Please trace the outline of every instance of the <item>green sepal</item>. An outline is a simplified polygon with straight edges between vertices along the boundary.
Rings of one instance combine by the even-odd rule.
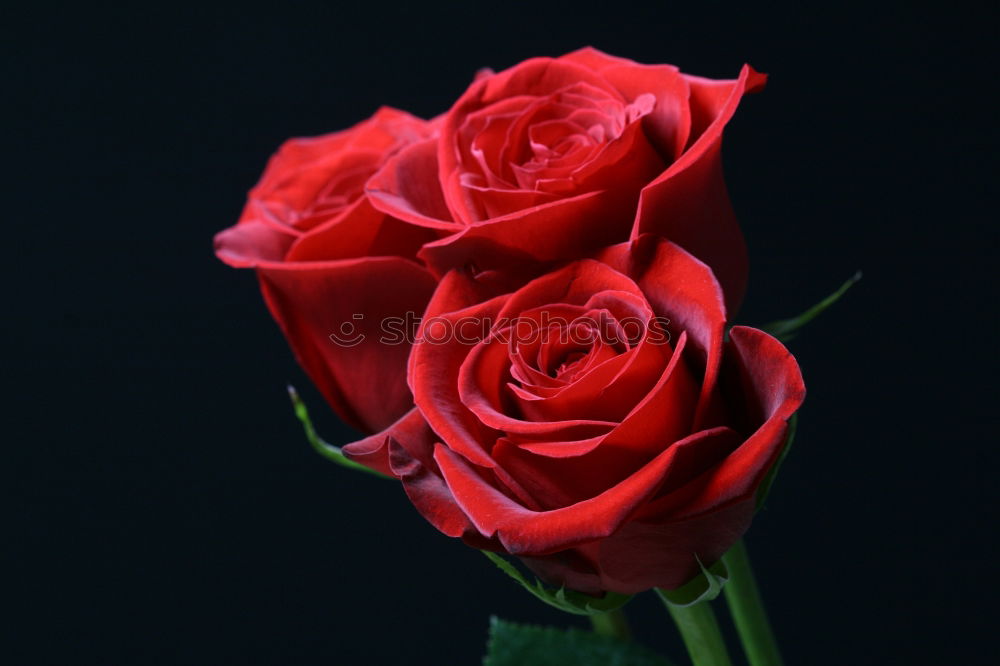
[[[858,271],[833,293],[818,303],[796,317],[775,321],[760,327],[763,330],[781,341],[786,342],[794,338],[800,328],[813,320],[837,301],[852,286],[862,278],[862,272]]]
[[[500,619],[494,616],[491,620],[486,656],[483,661],[484,666],[671,666],[671,662],[641,645],[575,628],[567,630],[557,628],[518,624]]]
[[[797,428],[798,413],[794,413],[788,421],[786,440],[777,460],[768,472],[757,490],[755,511],[759,511],[763,506],[772,486],[780,467],[786,458],[793,443]]]
[[[702,572],[687,583],[673,590],[667,590],[656,588],[657,593],[665,603],[676,606],[687,607],[706,601],[711,601],[719,595],[729,578],[729,572],[724,562],[720,560],[707,569],[697,557],[695,558]]]
[[[632,596],[608,592],[603,598],[595,597],[562,587],[555,589],[550,588],[536,578],[533,583],[512,564],[500,555],[489,551],[482,551],[495,565],[524,587],[529,592],[545,603],[565,612],[578,615],[594,615],[618,609],[630,600]]]
[[[358,471],[362,471],[386,479],[393,479],[393,477],[383,474],[366,466],[351,460],[344,455],[340,447],[328,443],[318,436],[308,414],[307,408],[294,387],[290,385],[287,388],[295,414],[302,424],[307,439],[313,448],[321,455],[331,461],[346,468]]]

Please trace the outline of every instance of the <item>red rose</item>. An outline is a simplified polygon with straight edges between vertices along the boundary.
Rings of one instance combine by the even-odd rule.
[[[300,362],[335,410],[350,424],[370,433],[387,427],[413,406],[404,375],[410,344],[383,344],[382,322],[390,317],[405,317],[407,312],[421,314],[437,281],[414,258],[421,245],[435,237],[433,231],[409,225],[373,208],[363,191],[366,180],[393,154],[408,144],[434,136],[433,124],[400,111],[384,107],[368,120],[342,132],[287,141],[271,159],[259,183],[251,191],[239,223],[215,236],[216,256],[231,266],[256,268],[265,300]]]
[[[736,81],[715,81],[686,75],[669,65],[646,66],[588,48],[557,58],[533,58],[500,73],[480,76],[444,116],[441,137],[414,143],[395,156],[367,184],[374,207],[396,217],[439,232],[444,237],[424,247],[419,255],[438,273],[470,263],[483,268],[578,259],[603,247],[654,232],[684,247],[715,270],[732,312],[743,297],[746,278],[746,249],[725,190],[720,161],[721,133],[745,93],[761,88],[766,78],[745,65]]]
[[[347,455],[399,477],[416,508],[441,531],[481,547],[517,555],[544,580],[582,591],[634,593],[654,587],[677,588],[699,572],[698,558],[707,565],[718,560],[749,527],[758,488],[786,441],[787,423],[806,394],[796,361],[778,341],[755,328],[735,327],[725,336],[726,314],[721,289],[710,268],[676,245],[648,235],[536,278],[513,293],[482,300],[474,276],[456,269],[444,276],[426,312],[409,363],[409,381],[417,408],[387,433],[344,447]]]

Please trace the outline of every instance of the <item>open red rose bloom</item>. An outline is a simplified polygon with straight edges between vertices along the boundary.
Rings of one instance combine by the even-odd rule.
[[[756,490],[782,450],[789,418],[802,402],[804,387],[796,362],[779,342],[754,328],[734,327],[725,342],[725,308],[720,289],[710,269],[677,246],[650,236],[607,249],[596,259],[580,260],[532,281],[515,292],[476,303],[474,280],[459,270],[445,277],[428,307],[420,337],[410,356],[409,379],[417,409],[386,434],[346,446],[348,455],[401,478],[412,502],[439,530],[477,546],[517,555],[543,579],[581,591],[633,593],[655,587],[674,589],[699,573],[698,562],[714,562],[745,532],[754,511]],[[668,321],[669,343],[659,324]]]
[[[230,266],[256,268],[264,298],[304,368],[333,407],[351,425],[369,433],[386,427],[413,405],[404,378],[408,347],[379,345],[382,320],[422,312],[437,281],[414,258],[422,244],[436,238],[430,231],[404,223],[373,208],[364,194],[365,183],[395,150],[433,133],[432,124],[400,111],[383,108],[371,118],[348,130],[313,138],[288,140],[271,160],[261,180],[251,191],[238,224],[215,236],[216,255]]]
[[[745,65],[737,80],[717,81],[686,75],[669,65],[643,65],[587,48],[556,58],[534,58],[500,73],[481,75],[444,116],[440,136],[415,142],[395,155],[367,184],[372,204],[388,214],[437,231],[442,238],[421,248],[420,257],[438,272],[470,262],[485,269],[580,258],[606,246],[651,232],[667,237],[713,267],[725,290],[728,305],[735,308],[743,297],[747,268],[744,242],[725,189],[720,160],[721,134],[745,94],[761,87],[766,78]]]
[[[797,363],[778,341],[753,328],[726,327],[746,288],[746,250],[721,176],[721,133],[745,94],[763,85],[764,77],[745,65],[736,80],[716,81],[685,75],[670,65],[647,66],[585,48],[560,58],[534,58],[498,74],[483,72],[443,117],[427,122],[388,108],[345,132],[288,142],[273,158],[237,225],[216,236],[216,254],[232,266],[256,268],[266,301],[301,363],[341,417],[371,436],[343,448],[348,457],[400,479],[413,504],[439,530],[481,548],[517,555],[544,580],[585,592],[636,592],[654,587],[676,589],[718,558],[748,529],[759,487],[785,445],[788,421],[805,394]],[[422,319],[416,344],[385,344],[384,323],[411,313]]]

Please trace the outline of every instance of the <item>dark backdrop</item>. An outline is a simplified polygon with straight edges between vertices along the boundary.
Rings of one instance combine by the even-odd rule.
[[[874,4],[865,8],[738,8],[710,3],[573,3],[557,8],[504,3],[443,6],[287,2],[278,7],[182,8],[169,3],[124,12],[73,5],[4,10],[0,88],[13,117],[4,123],[4,371],[6,387],[3,468],[10,473],[4,590],[3,661],[16,664],[478,664],[490,613],[533,623],[581,624],[530,599],[479,555],[425,525],[396,486],[330,465],[309,450],[286,402],[285,382],[300,386],[326,438],[341,443],[353,436],[321,404],[266,313],[251,273],[229,269],[212,257],[211,236],[235,220],[268,155],[287,137],[343,129],[386,103],[428,117],[444,110],[483,65],[499,69],[534,55],[557,55],[587,44],[645,62],[670,62],[707,77],[734,77],[744,60],[772,76],[766,92],[747,99],[726,132],[725,161],[731,193],[747,234],[753,263],[751,291],[739,321],[755,324],[799,312],[861,267],[865,280],[790,346],[801,362],[810,390],[793,453],[747,539],[789,664],[973,664],[992,660],[989,584],[994,575],[992,486],[997,473],[994,330],[987,325],[995,301],[983,289],[995,273],[994,154],[995,15]],[[630,607],[641,641],[679,653],[678,641],[654,598],[640,598]]]

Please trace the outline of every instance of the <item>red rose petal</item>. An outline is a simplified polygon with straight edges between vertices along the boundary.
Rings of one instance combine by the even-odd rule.
[[[497,537],[509,554],[536,556],[558,551],[610,535],[644,502],[649,499],[668,478],[667,473],[674,459],[706,437],[718,436],[715,431],[705,431],[675,443],[627,478],[595,497],[564,507],[546,511],[533,511],[517,503],[484,481],[464,458],[440,444],[435,448],[435,458],[456,502],[484,537]]]
[[[430,460],[433,447],[434,434],[427,425],[425,420],[417,409],[413,408],[385,430],[341,447],[345,456],[352,460],[366,465],[384,474],[394,475],[390,465],[390,439],[395,440],[415,458]]]
[[[805,397],[805,386],[796,360],[778,340],[756,329],[736,325],[730,331],[730,338],[727,344],[727,381],[738,384],[747,400],[749,413],[763,422],[712,474],[710,480],[698,498],[686,504],[680,512],[684,515],[692,515],[709,510],[725,502],[752,496],[759,484],[778,457],[785,441],[788,420],[801,405]]]
[[[366,197],[362,197],[345,211],[300,237],[288,251],[285,261],[321,261],[366,256],[397,256],[415,259],[417,252],[424,243],[434,240],[436,236],[432,230],[409,224],[388,216],[374,208]]]
[[[453,221],[437,178],[437,138],[432,138],[408,146],[391,157],[367,182],[366,191],[374,207],[393,217],[421,226],[444,231],[458,231],[464,226]]]
[[[494,268],[504,266],[509,270],[528,271],[519,267],[590,255],[595,246],[604,246],[622,240],[622,235],[613,222],[630,209],[611,193],[591,192],[579,196],[519,211],[510,215],[475,224],[454,235],[425,245],[418,255],[434,270],[442,273],[453,267],[473,262],[482,268]]]
[[[763,82],[761,76],[745,65],[737,82],[714,83],[707,91],[701,78],[685,77],[691,87],[692,113],[692,144],[665,172],[643,189],[632,233],[633,239],[649,231],[671,240],[702,260],[712,268],[724,290],[729,313],[735,313],[742,299],[746,284],[747,261],[745,244],[726,191],[719,154],[723,129],[735,111],[743,94]],[[699,125],[713,112],[711,122],[701,131]],[[724,103],[712,105],[724,95]]]
[[[456,296],[450,294],[451,285],[465,282],[454,276],[447,282],[442,282],[441,296],[436,296],[429,306],[410,356],[407,375],[417,405],[433,430],[452,447],[477,464],[487,467],[493,466],[487,450],[482,442],[492,442],[496,436],[461,403],[458,390],[460,370],[469,352],[469,345],[454,339],[454,328],[462,321],[481,322],[494,320],[507,297],[502,296],[454,312],[442,312],[437,308],[455,301]]]
[[[704,426],[708,417],[723,349],[722,345],[726,319],[726,312],[721,288],[710,268],[682,248],[674,244],[652,236],[645,236],[630,244],[621,244],[608,249],[598,257],[617,270],[632,276],[642,289],[657,315],[664,316],[670,320],[669,330],[683,330],[691,337],[691,343],[704,365],[700,394],[694,426],[697,430]]]
[[[454,500],[452,493],[435,471],[415,458],[394,440],[389,439],[391,473],[401,479],[405,492],[418,511],[435,527],[447,536],[462,537],[474,531],[471,522]]]
[[[254,267],[264,262],[281,262],[288,250],[299,236],[299,232],[280,224],[254,219],[239,224],[219,232],[214,239],[214,250],[219,259],[231,266],[237,268]]]
[[[367,432],[379,431],[392,424],[413,405],[405,380],[405,371],[409,344],[386,345],[379,342],[383,335],[382,322],[389,317],[405,317],[407,312],[421,313],[436,283],[432,276],[415,263],[400,258],[382,257],[322,262],[271,264],[257,266],[265,301],[284,332],[301,364],[330,403],[349,423]],[[335,344],[330,334],[337,334],[346,342],[358,340],[354,346]],[[362,320],[354,317],[363,312]]]
[[[458,219],[467,222],[477,219],[477,212],[462,192],[456,174],[461,171],[465,149],[459,139],[460,125],[469,114],[504,99],[528,95],[547,95],[564,88],[585,83],[621,99],[617,91],[585,67],[548,58],[535,58],[490,77],[483,78],[473,83],[447,114],[441,132],[441,139],[438,156],[439,164],[439,180],[444,184],[445,196],[449,207]]]

